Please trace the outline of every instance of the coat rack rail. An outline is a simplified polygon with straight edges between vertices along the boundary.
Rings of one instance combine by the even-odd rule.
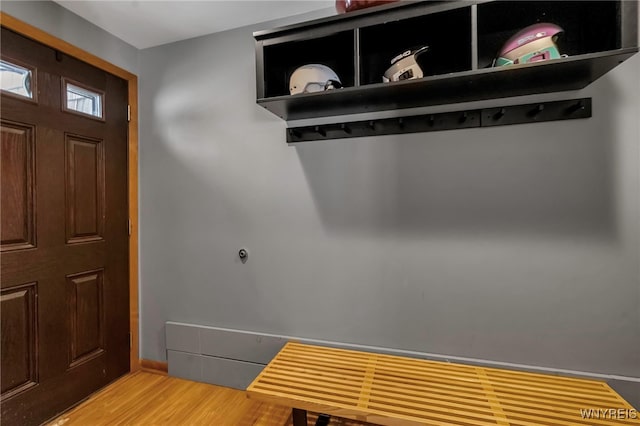
[[[319,140],[377,136],[397,134],[439,131],[470,128],[486,127],[588,118],[592,116],[592,98],[580,98],[567,100],[535,103],[451,112],[428,114],[369,120],[335,123],[287,128],[287,142],[292,143]]]

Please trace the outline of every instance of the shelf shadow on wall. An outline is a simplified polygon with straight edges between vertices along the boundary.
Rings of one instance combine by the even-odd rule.
[[[616,143],[606,102],[615,102],[615,89],[609,81],[604,89],[610,96],[594,97],[594,117],[584,120],[506,126],[493,129],[473,129],[343,140],[307,142],[295,145],[324,226],[330,231],[353,233],[393,233],[536,234],[551,234],[559,236],[592,236],[616,240],[617,232],[613,178]]]

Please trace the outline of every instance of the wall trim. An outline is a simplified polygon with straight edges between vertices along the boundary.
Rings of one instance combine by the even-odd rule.
[[[128,81],[128,100],[131,110],[131,118],[128,131],[128,193],[129,215],[131,222],[131,234],[129,238],[129,303],[130,321],[129,330],[131,334],[130,371],[134,372],[140,369],[139,351],[139,330],[138,259],[138,103],[138,77],[134,74],[107,61],[73,45],[42,30],[0,11],[0,24],[6,28],[59,51],[74,57],[102,70]]]
[[[590,378],[602,380],[613,380],[640,383],[640,377],[635,377],[601,373],[572,370],[498,361],[458,356],[439,354],[392,348],[346,343],[315,339],[304,338],[251,331],[184,323],[172,321],[167,321],[167,325],[171,324],[198,329],[207,329],[223,331],[233,333],[253,335],[294,341],[305,343],[339,348],[372,352],[450,362],[458,362],[498,368],[508,368],[531,372],[552,373],[583,378]],[[167,348],[169,349],[180,350],[177,348]]]
[[[166,362],[157,361],[145,359],[140,359],[140,370],[151,373],[163,375],[168,375],[168,363]]]

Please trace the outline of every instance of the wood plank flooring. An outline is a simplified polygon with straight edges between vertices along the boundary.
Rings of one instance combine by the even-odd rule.
[[[136,372],[120,379],[93,395],[89,399],[50,422],[48,426],[155,425],[205,425],[228,426],[292,426],[291,410],[285,407],[268,404],[247,399],[245,392],[227,388],[184,380],[163,375],[144,372]],[[358,426],[366,424],[332,417],[331,426]],[[314,425],[316,416],[309,414],[309,424]]]

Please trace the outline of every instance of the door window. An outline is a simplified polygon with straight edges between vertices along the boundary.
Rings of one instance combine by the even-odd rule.
[[[65,95],[66,103],[65,101],[66,110],[88,115],[99,118],[104,118],[103,113],[103,94],[97,91],[93,91],[85,87],[81,87],[64,79]]]
[[[33,70],[24,67],[10,62],[3,59],[4,60],[0,60],[0,89],[11,94],[33,99],[33,90],[32,85],[34,80],[33,77]]]

